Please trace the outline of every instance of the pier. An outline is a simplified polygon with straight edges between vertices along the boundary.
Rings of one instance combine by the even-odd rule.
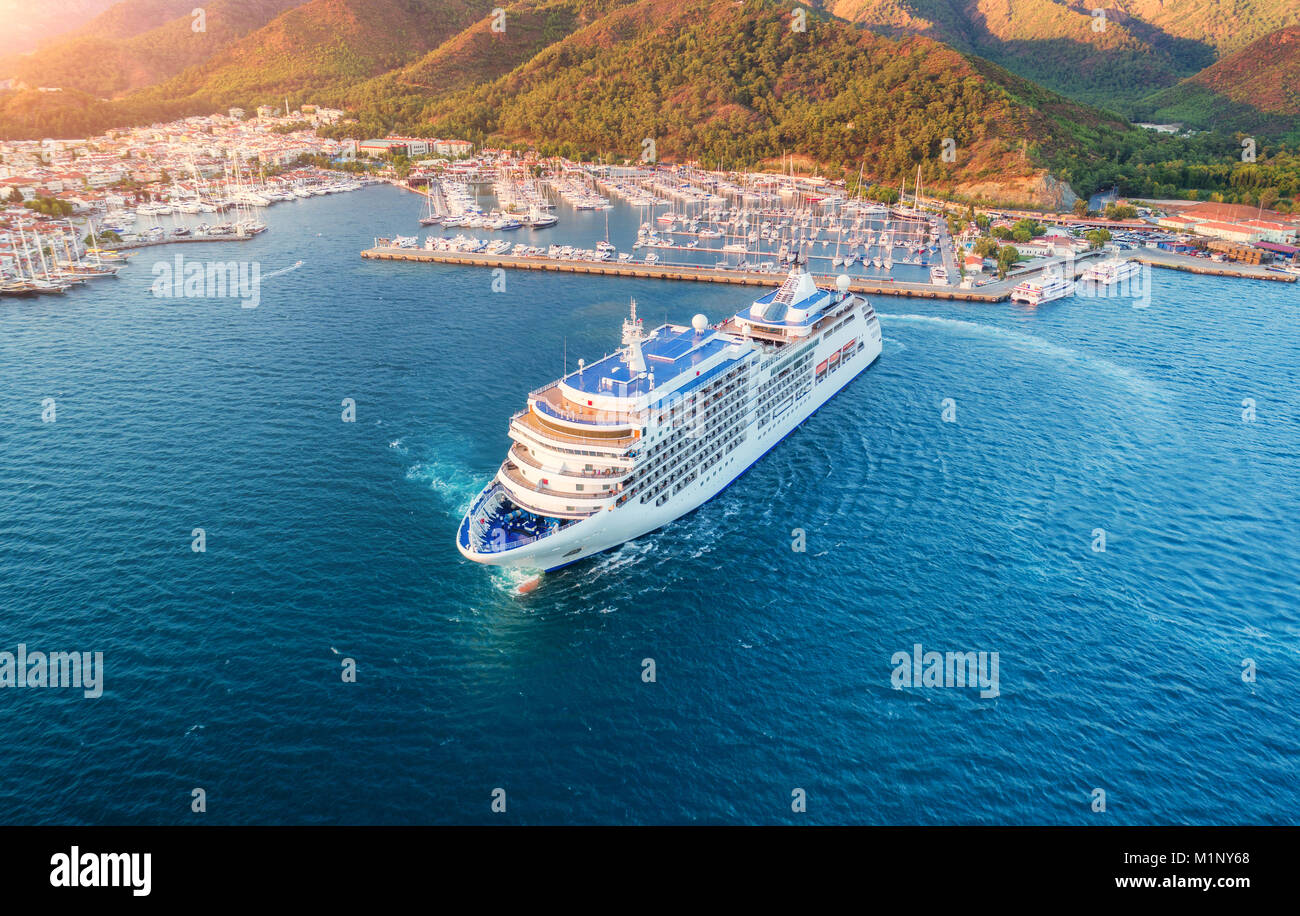
[[[780,285],[785,273],[720,269],[716,267],[559,259],[552,258],[384,247],[377,247],[360,252],[363,259],[401,261],[495,268],[535,270],[602,276],[693,281],[767,287]],[[867,294],[993,303],[1007,299],[1014,284],[1004,281],[981,288],[966,289],[877,279],[853,278],[850,285],[852,291]],[[813,274],[821,284],[834,285],[836,274]]]
[[[1216,262],[1205,259],[1172,253],[1157,249],[1140,249],[1125,253],[1131,260],[1153,267],[1177,270],[1196,274],[1237,278],[1242,278],[1294,283],[1297,279],[1296,275],[1271,270],[1264,266],[1225,262]]]
[[[105,251],[127,251],[164,245],[206,242],[249,241],[259,233],[239,235],[232,233],[227,235],[196,235],[115,243],[105,243],[98,246]]]
[[[784,273],[659,263],[599,261],[530,256],[428,250],[390,247],[376,247],[361,251],[362,259],[415,262],[493,268],[532,270],[615,277],[688,281],[767,287],[779,285]],[[1103,254],[1099,250],[1083,254],[1071,263],[1057,262],[1013,272],[1005,278],[972,288],[916,283],[877,278],[852,277],[849,288],[856,293],[926,299],[990,303],[1007,301],[1016,285],[1049,269],[1064,270],[1074,280],[1082,274],[1090,260]],[[1277,282],[1296,282],[1296,276],[1247,265],[1229,265],[1147,250],[1126,253],[1129,258],[1147,266],[1220,276],[1269,280]],[[814,266],[813,275],[821,285],[834,285],[837,274],[818,273]]]

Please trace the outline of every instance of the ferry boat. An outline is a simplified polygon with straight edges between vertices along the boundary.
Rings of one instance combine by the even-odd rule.
[[[1136,261],[1115,257],[1090,265],[1082,275],[1082,280],[1103,285],[1111,285],[1125,281],[1140,273],[1141,265]]]
[[[945,267],[941,265],[936,265],[930,268],[929,274],[931,283],[935,285],[947,286],[949,281],[947,272]]]
[[[841,275],[835,289],[819,288],[810,274],[797,265],[780,287],[759,298],[719,325],[710,327],[705,316],[696,314],[689,326],[667,324],[646,332],[632,302],[630,317],[623,322],[622,349],[587,367],[580,359],[577,370],[529,394],[526,407],[510,419],[509,434],[514,443],[499,470],[473,502],[458,528],[457,547],[466,558],[486,564],[552,571],[664,526],[718,494],[874,361],[881,354],[882,340],[878,318],[866,299],[849,292],[850,278]]]
[[[1014,287],[1010,297],[1011,301],[1023,302],[1030,305],[1036,305],[1057,300],[1073,294],[1075,290],[1075,283],[1058,276],[1046,276],[1036,279],[1027,280]]]

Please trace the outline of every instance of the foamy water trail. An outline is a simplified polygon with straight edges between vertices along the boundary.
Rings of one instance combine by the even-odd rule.
[[[1002,341],[1018,348],[1065,360],[1100,371],[1121,381],[1134,391],[1148,397],[1159,395],[1159,389],[1149,380],[1133,370],[1103,358],[1090,355],[1056,344],[1036,336],[991,325],[937,316],[876,313],[882,321],[938,326]]]
[[[518,598],[525,594],[524,589],[536,580],[535,587],[541,587],[543,583],[540,579],[543,575],[541,570],[533,568],[493,566],[487,566],[489,579],[495,587],[512,597]],[[532,592],[532,587],[527,589]]]
[[[426,483],[447,505],[458,513],[465,512],[487,482],[488,476],[481,477],[458,463],[437,458],[417,463],[408,468],[405,479]]]

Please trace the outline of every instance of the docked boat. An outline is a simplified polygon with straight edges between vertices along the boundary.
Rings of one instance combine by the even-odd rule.
[[[1126,281],[1141,272],[1141,266],[1138,262],[1123,258],[1113,257],[1088,266],[1080,278],[1088,282],[1107,286]]]
[[[669,523],[717,495],[880,356],[882,343],[879,321],[867,300],[849,292],[850,278],[841,275],[834,290],[819,288],[810,274],[796,266],[781,285],[713,327],[699,314],[686,326],[666,324],[647,332],[633,307],[623,324],[622,349],[589,366],[580,361],[577,370],[529,394],[526,408],[510,420],[511,449],[497,473],[473,501],[458,530],[457,547],[466,558],[486,564],[553,570],[616,546]]]
[[[1073,294],[1075,290],[1075,283],[1055,275],[1045,275],[1039,278],[1024,281],[1015,287],[1011,294],[1011,301],[1035,305],[1057,300]]]

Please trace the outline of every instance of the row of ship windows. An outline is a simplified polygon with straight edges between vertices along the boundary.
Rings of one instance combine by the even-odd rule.
[[[706,441],[694,440],[680,443],[663,458],[673,458],[666,464],[660,464],[658,458],[655,464],[647,468],[647,473],[642,482],[643,486],[653,486],[682,463],[692,458],[702,447],[713,448],[719,447],[734,437],[739,429],[739,423],[733,419],[729,430]],[[662,485],[656,486],[649,495],[653,495],[667,485],[670,480],[665,480]],[[739,405],[730,412],[733,414],[738,413],[740,409]],[[678,455],[684,448],[686,453]]]
[[[830,329],[825,336],[830,337],[847,324],[854,319],[855,315],[851,314],[849,316],[839,322]]]
[[[675,485],[671,494],[661,492],[667,486],[668,480],[662,484],[653,492],[642,497],[641,501],[643,504],[660,492],[655,500],[655,506],[661,506],[691,483],[699,476],[711,468],[742,443],[746,437],[742,432],[738,437],[733,431],[734,440],[725,443],[725,448],[712,453],[700,465],[697,470],[681,480]]]
[[[720,386],[735,379],[739,376],[748,372],[749,365],[741,365],[731,370],[719,378],[710,382],[693,397],[691,402],[683,400],[676,403],[669,409],[661,411],[658,416],[658,421],[661,425],[670,419],[675,419],[693,403],[706,397]]]
[[[780,376],[775,377],[761,387],[757,405],[761,411],[766,404],[781,393],[779,384],[785,381],[790,374],[806,370],[811,363],[813,357],[813,353],[808,353],[796,366],[792,366],[782,372]]]
[[[816,341],[810,341],[794,353],[788,355],[778,363],[772,370],[774,374],[779,371],[790,362],[809,351],[815,345]]]
[[[677,479],[671,495],[675,495],[696,478],[698,474],[712,466],[724,455],[728,453],[744,441],[743,427],[734,425],[727,433],[709,442],[707,451],[699,458],[697,468],[685,477]],[[674,478],[666,478],[657,483],[641,496],[640,503],[645,503],[657,496],[656,506],[663,504],[671,496],[663,491],[674,482]],[[663,469],[658,476],[667,473],[692,455],[686,455],[674,462],[670,467]]]
[[[856,349],[847,355],[843,355],[841,350],[831,359],[835,362],[826,369],[816,374],[816,382],[821,383],[831,373],[838,370],[838,368],[846,363],[860,352],[865,346],[864,342],[858,341]]]

